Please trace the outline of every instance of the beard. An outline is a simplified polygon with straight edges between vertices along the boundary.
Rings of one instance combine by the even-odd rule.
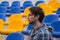
[[[35,21],[31,22],[28,24],[35,24]]]

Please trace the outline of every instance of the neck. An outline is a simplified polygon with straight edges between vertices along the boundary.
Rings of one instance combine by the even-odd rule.
[[[34,30],[35,30],[41,26],[41,23],[38,21],[36,21],[33,26]]]

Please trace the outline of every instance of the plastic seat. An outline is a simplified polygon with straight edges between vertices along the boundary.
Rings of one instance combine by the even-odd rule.
[[[44,1],[38,1],[35,3],[35,7],[36,6],[41,3],[44,3]]]
[[[56,12],[57,15],[60,16],[60,8],[58,8],[58,10]]]
[[[20,2],[18,1],[14,1],[11,6],[12,7],[20,7]]]
[[[42,4],[38,4],[38,7],[42,8],[42,9],[44,12],[45,16],[49,15],[53,13],[53,8],[48,5],[44,3],[40,3]],[[48,9],[49,9],[49,10],[48,11]]]
[[[22,15],[20,14],[13,14],[9,17],[8,22],[9,22],[13,20],[22,20]]]
[[[42,22],[43,24],[48,25],[50,26],[52,22],[53,22],[57,20],[58,20],[58,16],[56,15],[52,15],[54,14],[45,16]]]
[[[21,32],[25,35],[29,35],[33,27],[33,24],[29,24],[26,30],[24,30]]]
[[[21,12],[21,8],[19,7],[11,7],[10,12],[10,14],[20,14]]]
[[[29,10],[30,7],[28,7],[24,10],[24,14],[23,12],[22,17],[25,19],[23,20],[26,26],[27,25],[29,24],[27,16],[28,16]]]
[[[7,1],[3,1],[1,4],[1,6],[8,7],[9,7],[9,2]]]
[[[27,26],[29,24],[28,19],[27,17],[23,16],[22,17],[22,21],[24,22],[24,26]]]
[[[49,5],[45,3],[41,3],[41,4],[36,5],[39,7],[43,7],[44,5],[44,7]]]
[[[5,14],[7,10],[7,8],[0,5],[0,13],[1,13]]]
[[[60,4],[58,1],[51,1],[47,4],[52,7],[55,12],[58,8],[59,8]]]
[[[1,19],[4,21],[6,21],[6,14],[2,14],[1,12],[0,16],[0,20]]]
[[[33,6],[32,2],[30,1],[25,1],[23,4],[23,9],[27,8],[28,7]]]
[[[23,16],[26,16],[27,17],[29,12],[29,8],[31,7],[27,7],[24,11]]]
[[[52,1],[59,1],[57,0],[49,0]]]
[[[21,33],[12,33],[7,36],[6,40],[24,40],[24,35]]]
[[[60,39],[60,20],[56,20],[58,21],[54,21],[51,25],[54,29],[53,34],[54,37],[59,37]]]
[[[4,22],[1,18],[0,21],[0,33],[1,31],[4,26]]]
[[[23,24],[24,23],[20,20],[15,19],[17,20],[12,20],[10,21],[5,29],[3,28],[1,31],[2,34],[9,34],[15,32],[20,32],[24,29]]]

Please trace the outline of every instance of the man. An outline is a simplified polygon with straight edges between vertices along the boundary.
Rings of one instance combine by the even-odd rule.
[[[31,40],[54,40],[52,38],[52,34],[51,33],[48,29],[48,27],[44,26],[42,23],[42,21],[44,17],[44,13],[42,9],[38,7],[32,7],[28,10],[30,11],[28,15],[28,19],[29,23],[33,24],[33,27],[31,31],[30,35],[28,39]]]

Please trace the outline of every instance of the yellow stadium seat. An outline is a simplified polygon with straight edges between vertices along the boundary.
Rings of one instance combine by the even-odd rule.
[[[58,11],[56,10],[60,7],[60,3],[57,1],[51,1],[47,3],[49,4],[48,5],[52,7],[53,9],[53,11]]]
[[[1,31],[4,26],[4,21],[0,19],[0,33]]]
[[[44,7],[49,5],[45,3],[42,3],[37,5],[39,7]]]
[[[30,23],[28,23],[28,19],[26,15],[22,16],[22,21],[23,21],[25,26],[26,26]]]
[[[44,12],[45,16],[48,15],[52,14],[53,12],[52,6],[51,8],[49,5],[48,5],[44,3],[42,3],[37,6],[41,8],[42,8]]]
[[[11,20],[8,25],[6,29],[2,29],[1,32],[1,33],[5,34],[9,34],[15,32],[20,32],[24,29],[23,24],[24,23],[20,20]]]
[[[24,20],[23,21],[25,25],[28,25],[29,24],[28,21],[27,17],[29,12],[29,8],[32,6],[28,7],[25,9],[23,15],[22,13],[22,17]]]
[[[20,14],[13,14],[9,17],[8,22],[10,22],[12,20],[22,20],[22,15]]]
[[[27,16],[29,11],[29,8],[32,6],[28,7],[24,10],[23,16]]]
[[[24,22],[25,26],[28,26],[29,22],[28,23],[28,19],[27,16]]]
[[[59,1],[57,0],[48,0],[51,1]]]

